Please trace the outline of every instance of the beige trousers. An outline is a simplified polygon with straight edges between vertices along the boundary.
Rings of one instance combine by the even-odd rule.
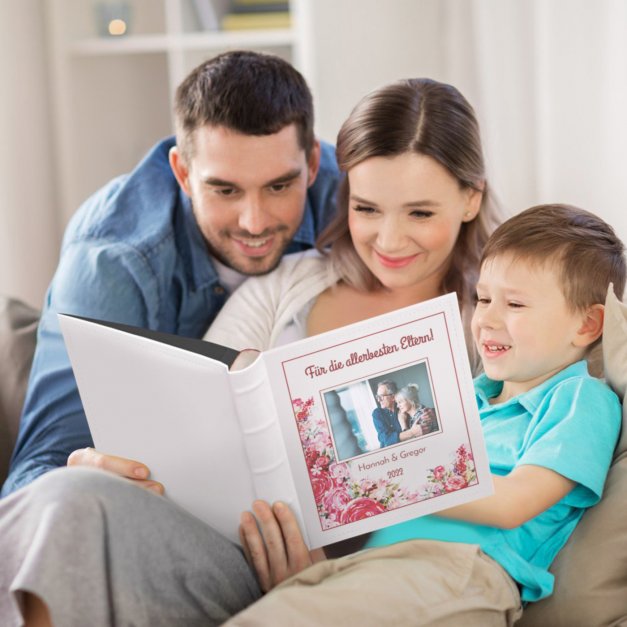
[[[414,540],[318,563],[287,580],[251,606],[228,621],[228,627],[269,626],[342,626],[379,627],[387,625],[401,626],[474,627],[511,626],[522,614],[520,596],[516,584],[499,564],[483,553],[478,546],[422,540]]]

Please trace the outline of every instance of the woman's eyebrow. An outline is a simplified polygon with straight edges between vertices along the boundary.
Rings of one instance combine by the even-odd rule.
[[[441,204],[437,202],[432,200],[426,199],[422,199],[424,200],[408,201],[401,206],[411,208],[432,207],[436,207]],[[351,194],[350,196],[350,200],[375,207],[379,205],[375,202],[371,201],[354,194]]]
[[[372,206],[377,206],[377,203],[374,202],[361,197],[354,194],[350,194],[350,199],[356,202]]]

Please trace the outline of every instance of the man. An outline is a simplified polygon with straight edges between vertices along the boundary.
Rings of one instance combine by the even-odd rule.
[[[222,54],[194,69],[178,88],[175,103],[176,137],[161,141],[130,174],[116,178],[86,201],[67,227],[59,264],[47,294],[19,433],[3,497],[49,470],[66,464],[69,452],[93,445],[57,320],[59,311],[193,337],[201,337],[229,295],[245,276],[271,272],[285,253],[308,249],[334,212],[338,173],[333,148],[314,139],[312,97],[302,76],[286,62],[274,56],[239,51]]]
[[[378,382],[376,398],[380,406],[374,409],[372,416],[374,425],[377,433],[381,448],[383,448],[395,443],[399,443],[399,434],[401,430],[401,426],[398,420],[395,399],[395,395],[398,389],[396,383],[390,379]]]

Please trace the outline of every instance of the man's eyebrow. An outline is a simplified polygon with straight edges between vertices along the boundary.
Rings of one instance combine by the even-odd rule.
[[[266,183],[265,186],[270,186],[289,182],[294,180],[300,177],[302,172],[302,168],[295,168]]]
[[[205,184],[220,187],[229,187],[238,188],[238,185],[236,183],[219,178],[210,176],[203,180]]]
[[[302,168],[295,168],[263,184],[264,187],[285,183],[299,178],[302,172]],[[239,188],[240,187],[237,183],[216,177],[210,176],[204,180],[205,184],[218,187]]]

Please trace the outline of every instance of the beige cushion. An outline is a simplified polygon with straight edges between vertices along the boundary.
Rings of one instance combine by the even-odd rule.
[[[627,624],[627,420],[626,415],[627,403],[623,402],[623,429],[601,502],[586,512],[566,545],[559,554],[551,568],[556,578],[554,595],[527,607],[517,627],[607,627]],[[606,301],[603,343],[604,368],[608,381],[619,395],[624,398],[627,381],[627,307],[610,292]],[[591,415],[591,428],[594,428],[595,417]]]
[[[18,425],[34,351],[39,312],[19,301],[0,296],[0,484],[4,480],[18,429]]]
[[[619,301],[611,290],[609,291],[606,301],[603,343],[604,365],[606,379],[618,395],[624,399],[627,388],[627,305]],[[627,451],[627,403],[623,402],[623,428],[616,451],[616,457],[624,456]]]

